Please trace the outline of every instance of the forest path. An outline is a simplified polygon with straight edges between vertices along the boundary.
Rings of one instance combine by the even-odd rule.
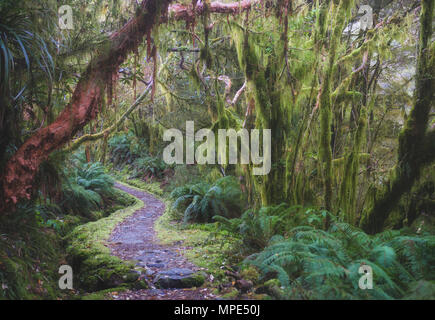
[[[118,300],[163,300],[167,299],[174,300],[190,299],[194,300],[211,299],[217,298],[212,294],[210,289],[206,288],[170,289],[157,289],[153,283],[159,273],[182,269],[188,271],[198,272],[200,269],[188,261],[181,253],[188,248],[177,245],[166,245],[160,244],[154,229],[155,221],[165,212],[165,204],[154,196],[146,192],[137,190],[120,183],[115,183],[115,187],[136,197],[143,201],[145,206],[139,209],[117,226],[113,231],[109,239],[109,244],[112,254],[124,260],[132,260],[137,261],[136,264],[146,270],[146,277],[151,289],[130,290],[112,294],[112,298]]]

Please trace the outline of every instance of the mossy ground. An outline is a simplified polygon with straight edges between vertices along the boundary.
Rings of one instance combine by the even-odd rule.
[[[118,258],[110,254],[110,249],[106,246],[106,242],[116,225],[132,214],[137,210],[143,207],[144,203],[140,200],[126,194],[124,195],[131,199],[131,205],[123,209],[120,209],[109,216],[77,227],[65,238],[68,241],[67,252],[73,268],[76,272],[79,286],[84,289],[90,291],[105,289],[118,286],[123,283],[134,268],[133,262],[125,262]]]
[[[121,273],[127,269],[126,264],[110,256],[109,249],[104,246],[104,241],[110,234],[111,230],[117,223],[143,205],[138,200],[123,192],[115,190],[113,197],[107,200],[104,207],[100,211],[92,212],[91,217],[78,216],[69,214],[58,217],[55,224],[46,224],[37,213],[32,216],[33,211],[17,211],[13,217],[3,217],[0,223],[0,299],[78,299],[77,290],[60,290],[58,284],[60,276],[58,272],[60,266],[66,264],[77,263],[81,268],[74,268],[78,265],[73,265],[73,289],[82,289],[83,283],[91,287],[99,283],[100,279]],[[95,272],[98,268],[102,272]],[[101,220],[89,222],[97,219]]]
[[[60,236],[52,229],[39,226],[38,223],[34,217],[27,217],[27,221],[16,225],[9,225],[9,221],[0,221],[0,300],[7,299],[26,299],[30,300],[41,299],[54,299],[67,297],[68,293],[60,290],[58,286],[58,281],[59,277],[58,270],[61,265],[65,264],[65,257],[62,250],[62,245]]]
[[[166,209],[163,215],[157,221],[155,227],[159,240],[164,244],[181,244],[188,249],[184,253],[187,259],[199,267],[203,268],[216,279],[216,283],[223,280],[226,266],[239,262],[240,258],[234,255],[234,246],[236,240],[226,233],[218,230],[216,223],[204,224],[183,224],[176,220],[177,215],[172,208],[172,204],[169,200],[165,200]]]
[[[155,228],[159,241],[163,244],[170,245],[176,244],[177,246],[181,245],[187,249],[183,253],[186,258],[200,268],[204,268],[207,273],[213,275],[214,280],[212,285],[216,286],[220,283],[227,280],[225,274],[226,267],[238,264],[243,258],[236,249],[237,244],[237,240],[227,232],[218,229],[217,223],[199,224],[182,224],[180,214],[172,209],[172,202],[164,197],[166,194],[157,183],[149,184],[143,181],[136,179],[128,179],[126,175],[119,173],[116,176],[118,180],[131,188],[151,193],[165,203],[165,213],[156,221]]]
[[[85,300],[112,300],[114,295],[118,294],[117,293],[129,290],[131,288],[127,285],[123,285],[115,288],[111,288],[87,294],[86,294],[80,299]]]
[[[142,191],[146,191],[153,194],[158,196],[162,196],[164,191],[160,188],[160,184],[158,182],[148,183],[145,182],[139,179],[129,179],[126,175],[121,172],[115,172],[117,171],[111,173],[118,179],[118,182],[128,185],[130,187],[134,187],[138,190]]]

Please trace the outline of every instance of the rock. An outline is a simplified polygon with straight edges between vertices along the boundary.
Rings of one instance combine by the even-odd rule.
[[[131,270],[130,272],[123,276],[123,280],[125,280],[127,282],[134,282],[138,280],[141,275],[141,272],[137,270]]]
[[[161,263],[147,263],[146,266],[150,268],[164,268],[165,266],[165,264]]]
[[[235,286],[241,293],[246,293],[252,289],[253,288],[253,284],[252,281],[241,279],[236,281]]]
[[[173,288],[185,288],[200,287],[205,281],[205,277],[204,273],[200,272],[195,272],[189,269],[181,268],[175,268],[159,272],[155,278],[154,283],[157,287],[166,289]]]
[[[153,275],[154,273],[154,271],[150,269],[145,267],[144,270],[144,272],[145,276],[149,277]]]

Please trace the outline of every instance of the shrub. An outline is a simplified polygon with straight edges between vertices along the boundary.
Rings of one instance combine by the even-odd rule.
[[[114,181],[112,177],[105,173],[104,168],[101,163],[95,162],[97,163],[87,163],[82,165],[77,168],[75,176],[75,183],[78,185],[83,187],[88,190],[91,190],[97,193],[101,196],[109,196],[113,194],[113,189]]]
[[[400,231],[394,232],[388,231],[375,236],[370,236],[348,224],[335,222],[327,232],[312,226],[300,226],[292,229],[287,240],[282,238],[271,244],[262,251],[248,258],[246,262],[259,268],[263,276],[270,275],[277,277],[284,288],[285,297],[293,299],[391,299],[403,297],[409,285],[420,279],[433,279],[435,260],[435,237],[430,235],[422,236],[405,236]],[[361,290],[358,285],[360,277],[359,269],[361,265],[368,265],[372,268],[374,285],[372,290]]]
[[[311,224],[318,225],[320,220],[319,215],[326,213],[319,213],[313,209],[304,209],[300,206],[289,206],[285,203],[275,206],[262,207],[258,210],[248,210],[238,219],[228,219],[221,217],[216,217],[221,229],[225,229],[230,232],[237,234],[241,237],[244,251],[256,251],[261,250],[269,244],[271,240],[279,236],[284,236],[293,226],[297,225],[302,221],[307,221]]]
[[[75,170],[69,172],[70,178],[63,184],[63,195],[62,199],[59,203],[61,207],[65,212],[85,216],[90,216],[92,210],[97,210],[103,205],[104,199],[112,196],[114,192],[113,186],[114,182],[112,178],[104,172],[104,167],[99,163],[84,163],[78,162],[76,165]]]
[[[212,222],[214,216],[223,216],[227,218],[234,218],[240,216],[241,211],[243,204],[242,194],[240,188],[236,179],[230,175],[217,180],[212,186],[206,183],[200,183],[189,186],[180,187],[173,190],[169,197],[174,200],[173,209],[184,211],[184,222]]]
[[[166,163],[159,157],[155,157],[145,156],[146,157],[141,157],[135,160],[133,164],[132,163],[133,172],[131,175],[132,178],[142,177],[149,178],[155,178],[159,179],[163,178],[164,172],[168,167]]]
[[[111,162],[113,162],[115,166],[120,166],[126,164],[131,164],[138,155],[131,151],[132,145],[132,140],[135,138],[132,132],[124,133],[114,135],[108,142],[109,150],[110,154],[110,158]]]

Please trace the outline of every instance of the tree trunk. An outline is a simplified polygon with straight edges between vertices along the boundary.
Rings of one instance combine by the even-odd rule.
[[[102,52],[97,58],[92,60],[77,85],[70,102],[51,125],[39,130],[25,142],[7,163],[2,177],[3,191],[0,210],[13,209],[19,199],[30,199],[34,178],[42,162],[47,159],[51,152],[62,147],[68,141],[91,120],[95,118],[105,89],[113,74],[117,72],[121,63],[125,60],[128,54],[135,50],[142,41],[144,36],[158,23],[163,14],[167,12],[170,0],[144,0],[141,5],[141,9],[137,12],[136,16],[117,32],[111,36],[106,45],[101,48]]]
[[[39,130],[25,142],[7,163],[3,172],[0,176],[3,189],[0,195],[0,213],[8,209],[13,210],[17,202],[21,199],[30,199],[35,176],[41,163],[46,160],[52,152],[64,146],[80,130],[91,120],[95,118],[99,111],[98,107],[105,91],[113,77],[118,71],[119,67],[130,53],[135,52],[145,36],[150,34],[153,27],[161,21],[167,21],[168,12],[173,20],[188,20],[198,14],[202,14],[204,10],[204,5],[200,5],[193,8],[188,5],[174,5],[169,7],[170,0],[143,0],[140,10],[137,11],[136,16],[117,32],[113,34],[101,48],[101,54],[91,61],[76,87],[70,102],[53,123],[46,127]],[[210,6],[210,12],[236,14],[249,9],[260,0],[242,0],[244,1],[231,3],[213,2]]]
[[[432,22],[434,7],[434,0],[423,0],[420,21],[420,33],[419,48],[416,75],[416,86],[414,106],[399,137],[398,163],[393,175],[387,183],[385,188],[379,192],[372,208],[362,219],[360,225],[367,233],[375,234],[382,231],[385,223],[390,213],[398,203],[404,193],[408,192],[420,176],[421,170],[424,166],[434,161],[433,156],[434,153],[432,140],[434,135],[433,132],[427,133],[429,114],[434,102],[435,84],[433,76],[435,73],[435,43],[430,44],[432,36]]]

